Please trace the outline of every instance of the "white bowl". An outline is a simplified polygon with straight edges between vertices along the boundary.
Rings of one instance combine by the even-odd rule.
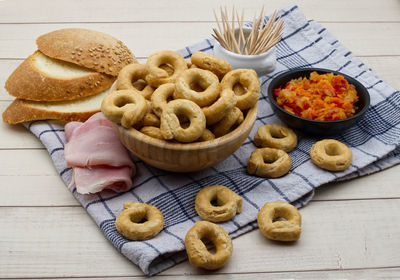
[[[214,55],[229,62],[233,69],[245,68],[250,69],[254,69],[260,77],[261,76],[272,72],[275,70],[276,62],[275,47],[273,47],[267,51],[267,52],[255,55],[249,55],[239,54],[229,51],[224,48],[217,42],[215,42],[214,51]],[[243,28],[245,37],[250,33],[251,29]],[[235,29],[235,35],[238,31],[238,29]]]

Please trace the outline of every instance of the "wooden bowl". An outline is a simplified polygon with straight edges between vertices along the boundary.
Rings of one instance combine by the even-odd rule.
[[[148,136],[133,128],[127,129],[119,125],[114,124],[116,131],[125,147],[129,150],[136,156],[150,165],[164,170],[176,172],[189,172],[198,171],[214,165],[224,160],[238,149],[249,135],[256,119],[257,113],[257,106],[247,111],[245,119],[235,130],[221,137],[209,141],[190,143],[172,143],[154,138]]]

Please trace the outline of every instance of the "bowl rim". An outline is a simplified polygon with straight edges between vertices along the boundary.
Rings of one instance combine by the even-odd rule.
[[[257,117],[258,103],[247,111],[246,116],[241,124],[232,131],[220,137],[210,140],[200,142],[182,143],[171,143],[164,140],[159,139],[151,137],[139,131],[134,128],[127,129],[116,123],[113,123],[117,128],[125,132],[135,139],[149,144],[161,149],[173,150],[178,151],[184,151],[203,150],[212,148],[229,143],[233,139],[248,126],[253,126]]]
[[[217,41],[215,41],[215,44],[214,49],[216,45],[222,52],[223,52],[230,56],[238,59],[242,59],[245,58],[251,60],[249,59],[255,60],[253,59],[258,59],[266,57],[272,55],[275,50],[275,46],[273,46],[268,50],[265,52],[259,54],[253,55],[241,54],[235,53],[226,49]]]
[[[341,72],[324,68],[298,68],[290,70],[280,74],[274,78],[272,80],[269,85],[267,90],[268,98],[273,105],[280,111],[293,117],[298,119],[317,124],[330,124],[341,123],[355,119],[356,119],[360,116],[364,115],[368,109],[370,105],[370,96],[367,88],[354,78],[348,75]],[[365,97],[365,103],[364,107],[351,117],[339,120],[325,121],[317,120],[313,120],[301,117],[293,114],[287,111],[282,108],[277,104],[275,99],[273,96],[273,89],[272,87],[275,81],[285,76],[293,74],[299,72],[306,72],[310,72],[310,73],[315,71],[319,73],[332,73],[336,75],[342,75],[349,83],[354,85],[360,88],[362,93]],[[358,90],[357,92],[358,96],[360,94]],[[273,86],[276,87],[276,85]]]

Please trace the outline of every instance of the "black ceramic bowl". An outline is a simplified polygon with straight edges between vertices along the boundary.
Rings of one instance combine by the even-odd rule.
[[[326,135],[332,135],[341,133],[358,122],[366,112],[370,104],[370,97],[366,88],[359,82],[355,79],[345,74],[339,72],[326,69],[316,68],[302,68],[289,71],[281,74],[272,80],[268,88],[268,96],[271,105],[276,114],[278,115],[281,120],[291,127],[302,131],[307,134]],[[274,89],[285,86],[290,80],[302,77],[309,78],[310,73],[315,71],[319,74],[332,73],[336,75],[342,75],[349,83],[354,85],[360,99],[354,104],[358,108],[355,114],[351,117],[346,119],[333,121],[320,121],[303,118],[290,113],[279,106],[276,101],[273,95]]]

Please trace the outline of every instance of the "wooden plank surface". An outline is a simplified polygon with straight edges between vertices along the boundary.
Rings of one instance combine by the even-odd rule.
[[[36,46],[35,41],[38,36],[56,29],[74,27],[93,29],[107,33],[117,38],[125,43],[137,57],[146,57],[153,52],[158,50],[165,49],[176,50],[195,43],[206,38],[211,38],[211,30],[216,25],[212,22],[168,22],[162,23],[163,27],[161,29],[159,23],[152,22],[146,23],[138,22],[140,23],[95,23],[73,24],[69,23],[55,24],[0,24],[0,41],[8,41],[0,49],[0,58],[25,58],[31,54],[36,50]],[[400,55],[400,22],[390,23],[385,22],[381,23],[332,23],[328,22],[324,24],[331,32],[335,36],[347,47],[351,49],[354,54],[359,56],[372,55]],[[346,32],[342,31],[346,28]]]
[[[155,0],[145,1],[115,1],[111,3],[107,1],[89,0],[82,1],[78,0],[63,1],[59,0],[41,0],[39,5],[36,1],[26,0],[16,0],[12,1],[0,1],[0,23],[8,23],[79,22],[119,22],[184,21],[194,22],[213,21],[212,9],[223,5],[241,7],[245,8],[247,17],[251,19],[254,13],[259,11],[263,4],[266,10],[271,13],[274,9],[278,9],[295,3],[290,0],[271,0],[267,1],[259,0],[230,0],[218,1],[210,0],[174,1],[159,1]],[[303,0],[296,3],[304,13],[308,18],[320,21],[336,21],[353,22],[360,21],[381,22],[400,21],[400,3],[396,0],[385,0],[365,2],[361,0],[343,1],[326,1],[322,4],[312,0]]]
[[[285,244],[268,241],[257,229],[234,240],[234,252],[230,262],[223,268],[215,272],[206,273],[212,276],[220,274],[235,273],[312,271],[387,268],[399,267],[400,257],[399,251],[400,239],[392,237],[400,235],[400,216],[396,213],[400,211],[399,199],[379,200],[314,202],[300,210],[303,217],[303,229],[301,238],[297,243]],[[79,207],[0,207],[0,224],[5,228],[13,228],[12,231],[0,231],[0,276],[5,277],[54,277],[61,275],[68,277],[133,276],[142,273],[114,249],[83,209]],[[204,274],[203,270],[195,269],[185,262],[162,273],[161,275]],[[383,210],[386,216],[380,216]],[[24,264],[23,268],[18,264]]]
[[[400,186],[400,165],[375,174],[341,183],[329,184],[317,189],[313,201],[301,210],[303,217],[303,233],[300,241],[288,246],[268,241],[256,230],[234,240],[234,254],[228,265],[214,273],[195,269],[185,262],[162,273],[156,279],[186,279],[188,275],[194,279],[400,279]],[[107,240],[90,217],[66,188],[42,144],[22,126],[12,126],[1,123],[0,131],[0,278],[92,279],[96,278],[125,279],[129,277],[144,279],[143,273],[116,250]],[[102,0],[72,1],[50,0],[34,1],[28,0],[0,1],[0,85],[4,83],[11,72],[30,54],[36,49],[35,42],[36,37],[51,30],[68,27],[85,27],[106,32],[125,42],[143,63],[149,54],[158,49],[177,49],[208,37],[213,23],[212,8],[225,4],[245,7],[249,18],[264,4],[268,12],[294,2],[290,1],[228,0],[217,2],[210,0],[178,1],[134,0],[106,1]],[[297,4],[308,18],[319,21],[348,48],[385,81],[396,88],[400,88],[398,69],[400,61],[400,0],[366,1],[323,1],[304,0]],[[0,111],[4,110],[13,98],[0,88]]]

